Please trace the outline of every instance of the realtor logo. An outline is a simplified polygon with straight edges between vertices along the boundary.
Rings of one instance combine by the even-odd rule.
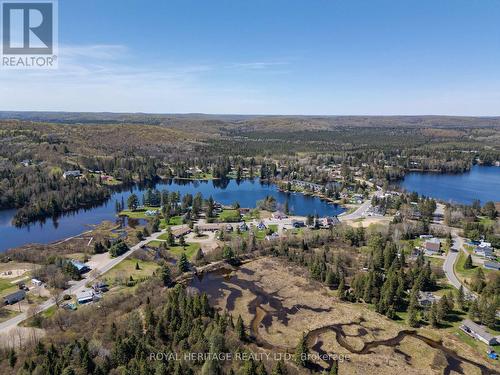
[[[11,68],[53,68],[57,60],[56,52],[57,46],[57,2],[50,0],[40,0],[24,1],[6,0],[1,3],[2,61],[2,67]]]

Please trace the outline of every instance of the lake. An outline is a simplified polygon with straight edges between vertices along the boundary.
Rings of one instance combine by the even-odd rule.
[[[400,185],[408,191],[414,191],[420,194],[442,200],[448,202],[467,204],[471,204],[475,199],[479,199],[482,205],[488,201],[500,201],[500,167],[490,166],[476,166],[472,167],[469,172],[461,174],[444,174],[432,173],[412,172],[406,175]]]
[[[159,190],[178,191],[183,195],[187,193],[194,194],[200,192],[205,199],[211,195],[215,201],[228,205],[238,201],[241,207],[255,207],[258,200],[262,200],[269,195],[275,197],[278,203],[282,205],[288,200],[290,211],[298,215],[318,214],[320,216],[331,216],[341,214],[344,210],[341,206],[332,204],[315,197],[294,193],[288,193],[280,192],[274,184],[261,183],[258,179],[238,181],[234,180],[221,181],[217,180],[207,181],[173,180],[156,184],[155,188]],[[90,229],[89,225],[97,224],[105,220],[116,221],[115,201],[126,202],[129,195],[133,192],[142,197],[143,188],[136,186],[125,191],[115,191],[109,200],[98,206],[65,214],[55,220],[49,219],[44,222],[36,222],[28,226],[19,228],[12,225],[11,222],[16,210],[0,210],[0,252],[29,243],[49,243],[76,235]]]

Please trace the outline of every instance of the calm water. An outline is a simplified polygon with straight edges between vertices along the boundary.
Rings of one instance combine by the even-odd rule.
[[[414,191],[423,195],[451,202],[466,204],[471,204],[475,199],[479,199],[482,205],[488,201],[500,201],[500,167],[488,166],[474,166],[470,172],[462,174],[447,174],[425,173],[413,172],[407,175],[400,185],[409,191]]]
[[[214,200],[228,205],[238,201],[241,207],[255,207],[258,200],[262,200],[268,195],[274,196],[279,204],[283,204],[288,199],[290,211],[298,215],[317,214],[321,216],[337,215],[344,211],[342,207],[330,204],[315,197],[310,197],[299,194],[290,194],[279,192],[276,185],[262,184],[257,180],[245,180],[238,183],[234,180],[224,181],[171,181],[155,185],[158,190],[178,191],[183,195],[187,193],[193,194],[200,192],[205,199],[211,195]],[[140,198],[142,194],[140,187],[135,187],[127,191],[115,192],[108,201],[100,206],[67,214],[55,220],[50,219],[44,223],[33,223],[29,227],[15,228],[11,223],[16,210],[6,210],[0,211],[0,252],[29,243],[49,243],[76,235],[91,228],[87,225],[97,224],[105,220],[116,220],[115,201],[126,202],[129,195],[133,192],[138,193]]]

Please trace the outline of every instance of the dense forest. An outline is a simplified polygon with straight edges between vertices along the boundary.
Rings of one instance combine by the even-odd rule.
[[[150,183],[162,178],[192,178],[195,173],[217,179],[258,177],[278,182],[296,179],[325,184],[334,181],[324,166],[340,166],[342,173],[337,182],[344,183],[343,189],[360,177],[382,186],[403,177],[410,170],[428,170],[440,172],[464,172],[475,163],[490,164],[500,160],[500,139],[497,120],[449,118],[401,118],[401,125],[397,124],[398,118],[362,118],[252,117],[156,116],[153,122],[146,117],[142,126],[136,123],[139,117],[131,116],[135,120],[127,124],[127,116],[107,116],[115,120],[105,124],[99,122],[88,124],[101,116],[94,114],[76,124],[43,123],[15,120],[3,120],[0,125],[0,209],[19,208],[14,224],[20,225],[101,202],[109,196],[112,186],[101,178],[110,176],[117,185],[127,186],[133,183]],[[64,171],[78,170],[82,175],[76,179],[64,179]],[[28,118],[53,118],[56,114],[27,114]],[[81,116],[60,114],[60,120],[82,119]]]

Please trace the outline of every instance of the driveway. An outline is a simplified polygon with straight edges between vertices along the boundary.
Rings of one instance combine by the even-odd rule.
[[[153,234],[132,247],[127,252],[116,258],[110,258],[108,253],[94,255],[87,264],[95,266],[92,271],[84,275],[82,280],[77,281],[67,289],[62,292],[64,294],[74,294],[80,290],[85,289],[86,284],[95,280],[99,276],[107,272],[132,254],[136,250],[150,241],[157,239],[157,237],[166,232],[166,230],[161,231]],[[17,326],[21,322],[29,318],[25,312],[1,323],[0,324],[0,335],[4,335]],[[55,301],[53,297],[38,305],[38,311],[41,312],[55,305]],[[176,229],[181,226],[171,226],[172,230]]]

